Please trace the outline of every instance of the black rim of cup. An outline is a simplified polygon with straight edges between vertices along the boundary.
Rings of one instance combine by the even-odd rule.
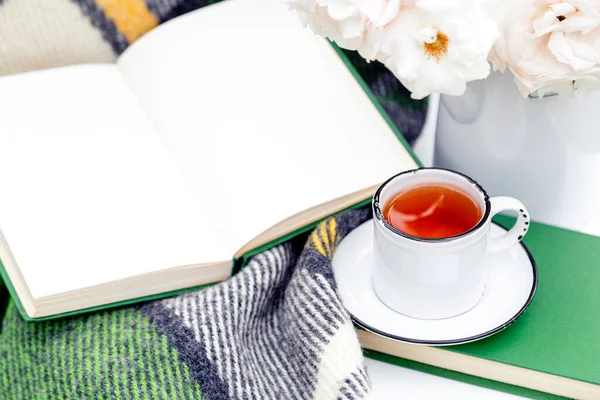
[[[466,175],[449,169],[434,167],[426,167],[402,172],[393,176],[384,182],[377,190],[374,195],[372,204],[374,217],[378,220],[390,231],[405,238],[421,242],[434,243],[446,242],[467,236],[482,227],[487,221],[490,215],[491,209],[491,205],[488,194],[478,182]],[[380,201],[381,192],[390,182],[403,175],[419,173],[421,171],[440,171],[454,174],[465,179],[472,185],[483,195],[484,203],[484,209],[483,214],[479,222],[472,228],[460,234],[442,238],[424,238],[416,236],[400,231],[389,223],[385,218],[381,210]]]

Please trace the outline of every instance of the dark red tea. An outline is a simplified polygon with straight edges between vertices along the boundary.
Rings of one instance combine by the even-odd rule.
[[[400,192],[385,205],[383,212],[385,219],[398,230],[417,237],[430,239],[450,237],[466,232],[475,226],[480,220],[482,216],[482,211],[474,199],[458,189],[448,185],[422,185]]]

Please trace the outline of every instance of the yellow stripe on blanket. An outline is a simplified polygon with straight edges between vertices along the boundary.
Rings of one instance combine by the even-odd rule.
[[[319,224],[310,236],[305,247],[313,247],[321,254],[331,259],[339,241],[339,237],[337,231],[337,222],[334,216]]]
[[[129,43],[133,42],[142,35],[158,25],[158,20],[156,16],[148,10],[147,6],[144,0],[95,0],[98,6],[102,7],[107,17],[113,21],[118,31],[125,36]]]

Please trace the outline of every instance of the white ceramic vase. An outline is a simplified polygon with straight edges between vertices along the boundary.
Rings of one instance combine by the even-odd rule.
[[[533,219],[571,229],[584,230],[599,213],[600,205],[600,93],[596,92],[582,98],[566,98],[559,96],[549,96],[542,98],[523,98],[517,88],[510,73],[492,73],[486,80],[471,82],[463,96],[441,96],[437,128],[434,161],[435,166],[456,170],[472,177],[485,187],[492,196],[502,194],[518,198],[527,206]]]

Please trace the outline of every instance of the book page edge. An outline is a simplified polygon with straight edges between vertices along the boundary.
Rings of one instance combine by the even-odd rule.
[[[377,184],[356,192],[317,205],[295,214],[279,222],[252,239],[236,252],[234,258],[240,258],[248,252],[306,226],[352,206],[373,196],[379,184]]]
[[[36,299],[37,306],[31,318],[40,318],[113,304],[117,305],[121,302],[138,299],[143,299],[150,296],[196,287],[225,280],[230,277],[232,268],[232,260],[217,262],[187,265],[140,274],[129,277],[55,295],[46,296]]]
[[[24,311],[29,317],[33,317],[36,311],[35,300],[17,263],[2,231],[0,229],[0,262],[4,269],[9,281],[5,283],[10,290],[11,285],[18,299],[13,299],[13,301],[20,303]]]
[[[362,347],[371,350],[441,368],[483,378],[569,398],[576,398],[584,400],[600,398],[600,386],[590,383],[525,368],[449,351],[442,348],[408,344],[380,336],[374,333],[357,329],[357,334]]]

